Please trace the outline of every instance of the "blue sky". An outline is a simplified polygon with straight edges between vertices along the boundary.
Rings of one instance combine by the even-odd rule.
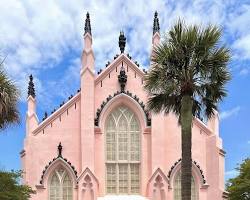
[[[96,71],[105,67],[106,62],[113,59],[114,55],[118,52],[118,41],[119,31],[123,30],[127,38],[127,44],[126,51],[145,68],[148,68],[151,43],[153,15],[156,9],[159,14],[162,36],[178,18],[184,18],[187,24],[197,23],[202,25],[215,24],[220,26],[223,30],[222,42],[231,47],[232,59],[229,66],[233,77],[232,81],[227,85],[228,95],[220,105],[220,111],[221,121],[220,132],[226,152],[226,179],[236,175],[235,167],[245,158],[250,155],[250,135],[248,127],[250,120],[250,94],[248,90],[250,82],[250,0],[209,0],[149,1],[137,0],[135,5],[133,0],[121,1],[114,0],[104,1],[92,1],[76,0],[72,1],[62,0],[58,1],[44,0],[0,0],[0,50],[2,58],[6,56],[5,65],[6,70],[22,91],[22,98],[19,104],[22,120],[20,125],[8,128],[0,133],[0,168],[7,169],[20,169],[19,153],[22,149],[25,132],[25,119],[28,76],[31,72],[34,76],[37,94],[37,110],[40,121],[45,111],[50,112],[70,95],[75,93],[79,86],[80,57],[83,46],[83,31],[85,15],[89,10],[91,19],[94,50],[96,61]]]

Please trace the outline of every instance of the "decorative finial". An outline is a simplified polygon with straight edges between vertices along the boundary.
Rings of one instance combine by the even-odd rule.
[[[160,29],[158,15],[157,11],[156,10],[154,16],[153,31],[153,36],[157,31],[159,34]]]
[[[118,80],[120,84],[121,90],[121,92],[124,92],[125,90],[125,86],[127,81],[127,77],[125,69],[123,66],[123,61],[122,64],[120,71],[120,74],[118,76]]]
[[[93,35],[91,33],[91,29],[90,18],[89,14],[87,11],[85,22],[85,28],[84,29],[85,31],[84,36],[86,33],[90,33],[88,34]]]
[[[44,114],[43,120],[47,119],[48,115],[46,111]]]
[[[121,53],[124,53],[126,42],[126,37],[124,36],[124,32],[122,31],[120,32],[119,41],[119,45]]]
[[[58,157],[62,157],[62,148],[61,141],[58,146]]]
[[[32,96],[34,99],[36,95],[35,94],[35,90],[33,80],[33,78],[32,73],[29,77],[28,93],[28,96]]]

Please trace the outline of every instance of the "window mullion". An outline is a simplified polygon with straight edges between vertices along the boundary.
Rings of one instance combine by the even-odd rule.
[[[60,200],[63,200],[63,187],[62,178],[60,181]]]
[[[130,163],[128,163],[128,173],[127,171],[128,175],[128,194],[131,194],[131,171],[130,167],[131,167]]]
[[[119,138],[118,133],[119,135],[118,130],[118,121],[117,121],[115,129],[115,133],[116,137],[115,138],[116,142],[115,140],[116,144],[116,153],[115,151],[116,157],[116,165],[115,163],[116,169],[116,194],[119,194],[119,168],[118,164],[119,154],[118,136]]]
[[[116,163],[116,184],[117,182],[116,187],[116,194],[119,194],[119,165],[120,164]]]
[[[128,123],[127,135],[128,141],[127,139],[128,145],[127,144],[128,148],[128,152],[127,150],[128,154],[128,161],[130,164],[131,158],[131,141],[130,134],[131,136],[130,131],[130,124]]]

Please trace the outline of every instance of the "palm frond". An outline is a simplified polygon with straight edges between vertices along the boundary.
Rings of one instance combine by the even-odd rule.
[[[219,27],[210,25],[204,28],[200,26],[194,25],[186,26],[183,20],[179,20],[170,30],[165,36],[161,44],[154,49],[153,53],[152,62],[153,64],[145,80],[145,88],[148,92],[149,96],[148,107],[155,112],[159,112],[163,111],[166,113],[172,111],[179,116],[180,114],[180,106],[178,104],[183,96],[187,94],[192,96],[193,102],[193,116],[198,116],[203,109],[207,118],[211,117],[213,114],[213,109],[217,109],[217,104],[226,96],[227,92],[225,88],[226,83],[231,79],[230,73],[227,67],[230,59],[230,51],[226,46],[220,45],[220,40],[222,31]]]
[[[10,80],[7,75],[3,70],[4,69],[0,68],[0,130],[5,128],[9,125],[14,123],[18,123],[20,121],[19,112],[17,108],[18,101],[20,96],[19,92],[16,86],[13,81]]]

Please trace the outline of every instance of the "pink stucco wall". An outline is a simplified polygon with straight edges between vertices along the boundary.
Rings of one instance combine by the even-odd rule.
[[[22,163],[24,172],[24,183],[29,185],[38,192],[32,196],[32,200],[48,200],[48,181],[52,172],[58,165],[62,165],[70,173],[74,186],[74,200],[93,200],[106,195],[105,188],[105,120],[109,113],[119,105],[124,105],[130,108],[136,115],[140,123],[141,137],[141,152],[140,195],[153,200],[173,200],[173,178],[180,167],[180,162],[176,162],[181,158],[181,135],[176,116],[170,114],[166,116],[162,114],[151,114],[152,121],[151,126],[147,126],[145,114],[138,102],[128,95],[123,93],[115,96],[105,104],[100,116],[98,126],[94,126],[94,120],[97,110],[108,96],[120,91],[120,86],[117,77],[123,63],[128,79],[125,89],[135,95],[146,104],[147,100],[147,95],[143,88],[144,73],[124,54],[119,55],[100,75],[94,75],[94,54],[92,50],[92,36],[87,33],[84,37],[84,43],[85,47],[82,56],[82,69],[79,75],[81,82],[81,91],[44,121],[39,123],[36,114],[36,101],[32,97],[28,98],[27,124],[26,137],[24,143],[24,150],[21,154]],[[218,128],[219,124],[218,114],[206,124],[197,119],[193,121],[192,153],[193,160],[197,162],[193,167],[193,173],[198,190],[200,200],[221,200],[224,190],[224,154]],[[63,145],[62,158],[58,158],[57,147],[60,141]],[[158,44],[160,38],[157,32],[152,39],[152,46]],[[78,173],[76,177],[74,170]]]

